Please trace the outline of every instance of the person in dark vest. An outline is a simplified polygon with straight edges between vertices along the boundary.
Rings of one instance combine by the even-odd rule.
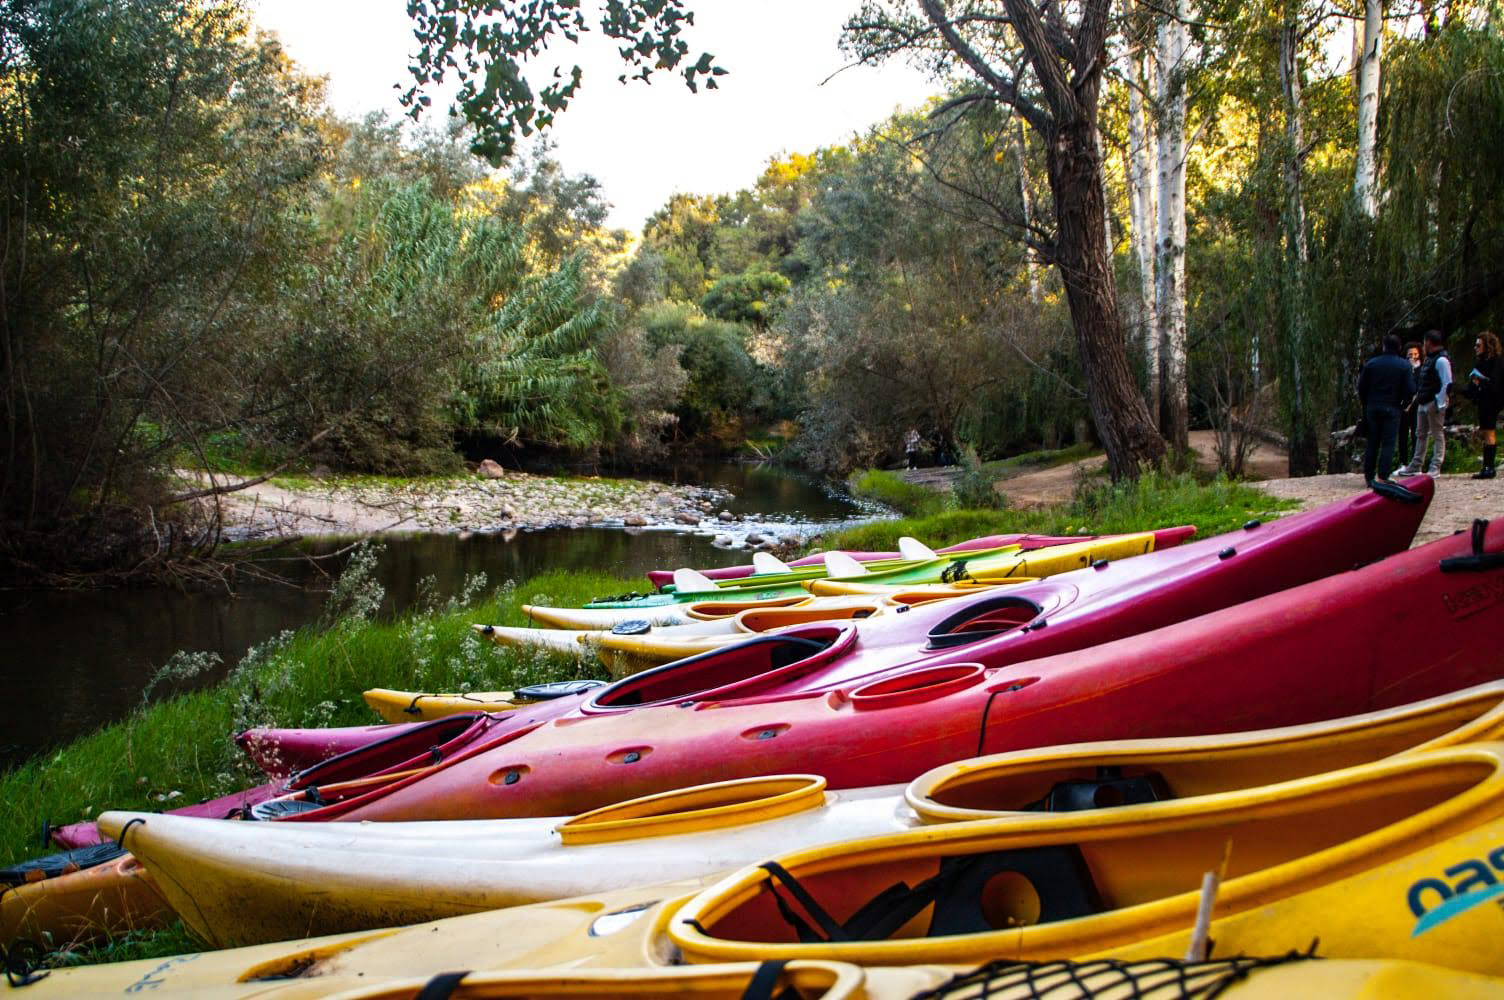
[[[1416,373],[1417,385],[1416,442],[1413,456],[1405,467],[1394,474],[1402,476],[1413,475],[1420,472],[1425,461],[1428,439],[1434,439],[1434,448],[1430,466],[1426,471],[1433,476],[1439,475],[1444,462],[1446,446],[1444,425],[1452,378],[1450,358],[1444,346],[1444,337],[1439,330],[1429,330],[1424,337],[1425,358]]]
[[[1499,413],[1504,407],[1504,357],[1499,338],[1489,330],[1480,333],[1475,343],[1475,365],[1469,377],[1468,394],[1477,407],[1479,416],[1479,432],[1484,442],[1482,468],[1473,479],[1490,479],[1495,478],[1496,432]]]
[[[1416,411],[1416,402],[1413,394],[1406,402],[1402,410],[1395,454],[1403,462],[1413,451],[1415,435]],[[1409,341],[1404,346],[1404,355],[1412,369],[1412,373],[1418,371],[1423,357],[1423,350],[1419,341]]]
[[[1358,382],[1358,393],[1367,427],[1367,437],[1364,460],[1364,482],[1371,488],[1376,479],[1388,481],[1390,475],[1402,410],[1406,403],[1415,396],[1417,388],[1413,370],[1401,353],[1401,341],[1393,334],[1384,337],[1382,352],[1368,361],[1361,370]]]

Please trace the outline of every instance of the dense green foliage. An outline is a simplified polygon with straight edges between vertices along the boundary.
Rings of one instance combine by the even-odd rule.
[[[272,38],[253,34],[241,0],[15,0],[0,7],[0,574],[33,578],[104,567],[145,569],[216,542],[215,512],[182,502],[207,484],[176,475],[296,464],[401,475],[455,470],[461,453],[647,464],[672,449],[730,449],[774,431],[791,442],[781,456],[833,475],[896,464],[910,429],[923,435],[925,461],[978,457],[961,486],[969,502],[987,501],[988,464],[1016,452],[1090,444],[1082,360],[1047,235],[1055,229],[1043,141],[1000,104],[956,92],[890,118],[847,144],[776,157],[744,191],[676,194],[645,223],[640,242],[607,227],[604,191],[535,146],[498,173],[470,154],[471,143],[492,155],[561,110],[573,91],[570,75],[536,93],[524,77],[549,37],[569,40],[583,14],[561,3],[508,13],[483,31],[491,4],[415,5],[421,86],[448,72],[466,79],[461,111],[490,131],[410,131],[382,119],[340,121]],[[1224,471],[1236,474],[1251,425],[1286,436],[1296,472],[1344,465],[1328,434],[1354,421],[1353,376],[1382,333],[1446,330],[1460,371],[1470,364],[1470,334],[1497,321],[1504,284],[1503,42],[1482,7],[1464,2],[1428,19],[1394,19],[1384,57],[1378,135],[1382,196],[1371,219],[1354,208],[1355,95],[1341,20],[1326,7],[1295,0],[1276,9],[1211,3],[1184,74],[1189,95],[1186,278],[1191,423],[1219,430]],[[1139,274],[1129,238],[1126,83],[1110,78],[1101,111],[1108,231],[1120,300],[1138,302]],[[632,36],[629,66],[714,74],[679,38],[693,4],[615,4],[598,27]],[[1299,29],[1299,104],[1282,90],[1277,37],[1288,23]],[[1110,46],[1148,41],[1153,17],[1126,11]],[[936,70],[951,60],[939,47],[908,54]],[[1131,307],[1131,341],[1142,356],[1145,318]],[[871,9],[915,14],[912,2],[873,2]],[[1290,124],[1299,118],[1307,148],[1289,149]]]
[[[132,4],[42,0],[0,5],[0,491],[0,576],[45,579],[103,567],[137,573],[216,544],[215,513],[188,503],[203,484],[178,481],[175,468],[205,473],[296,463],[405,475],[458,467],[457,440],[633,457],[654,454],[685,379],[674,354],[657,351],[606,296],[627,236],[602,229],[606,208],[594,179],[566,174],[544,147],[494,176],[469,154],[464,131],[405,133],[379,116],[347,123],[327,112],[320,83],[301,74],[271,37],[255,35],[238,0],[147,0]]]

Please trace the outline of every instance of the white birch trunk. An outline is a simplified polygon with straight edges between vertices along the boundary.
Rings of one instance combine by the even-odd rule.
[[[1184,23],[1186,0],[1172,0],[1159,27],[1156,82],[1156,102],[1159,113],[1159,131],[1157,144],[1158,198],[1156,254],[1156,298],[1159,332],[1163,352],[1162,365],[1163,390],[1169,423],[1166,436],[1179,449],[1188,444],[1188,400],[1185,373],[1185,308],[1184,263],[1186,231],[1185,202],[1186,141],[1185,136],[1186,103],[1183,82],[1186,35]]]
[[[1096,132],[1095,145],[1099,163],[1099,177],[1104,209],[1104,247],[1107,263],[1111,266],[1114,256],[1115,243],[1112,234],[1112,216],[1107,174],[1108,161],[1105,155],[1100,128]]]
[[[1021,120],[1017,120],[1012,143],[1014,150],[1018,175],[1022,211],[1025,227],[1032,232],[1034,224],[1033,202],[1027,174],[1023,124]],[[1039,266],[1032,249],[1025,247],[1026,270],[1031,304],[1039,305],[1041,301],[1041,292]]]
[[[1157,316],[1155,276],[1155,234],[1158,205],[1157,175],[1151,152],[1155,142],[1153,118],[1146,112],[1143,88],[1148,86],[1153,74],[1152,55],[1144,51],[1142,57],[1144,70],[1140,72],[1139,61],[1129,52],[1125,69],[1129,84],[1129,143],[1128,180],[1132,246],[1139,272],[1139,294],[1138,313],[1146,364],[1146,397],[1154,424],[1158,427],[1160,411],[1160,347]]]
[[[1314,474],[1316,453],[1311,413],[1304,385],[1304,366],[1307,362],[1308,337],[1305,290],[1309,253],[1302,189],[1304,141],[1303,114],[1303,89],[1299,61],[1299,33],[1293,9],[1287,8],[1280,34],[1279,76],[1285,104],[1287,150],[1284,157],[1285,202],[1283,223],[1286,233],[1287,279],[1285,283],[1287,326],[1284,332],[1290,357],[1290,468],[1292,475]]]
[[[1369,218],[1374,218],[1377,208],[1377,164],[1376,153],[1380,71],[1383,37],[1382,0],[1366,0],[1361,55],[1358,68],[1357,137],[1357,151],[1354,186],[1354,195],[1359,211]]]

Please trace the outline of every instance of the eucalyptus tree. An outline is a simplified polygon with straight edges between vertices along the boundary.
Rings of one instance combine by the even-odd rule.
[[[1088,0],[1070,7],[1046,2],[967,0],[947,6],[942,0],[869,0],[847,24],[845,40],[860,61],[873,62],[908,56],[940,72],[961,74],[971,86],[937,110],[940,116],[966,113],[982,107],[1005,107],[1021,118],[1040,137],[1053,204],[1053,231],[1024,235],[1042,256],[1059,269],[1069,303],[1092,418],[1114,477],[1131,477],[1163,456],[1165,447],[1138,387],[1128,360],[1115,281],[1105,243],[1107,219],[1097,114],[1107,53],[1111,0]]]

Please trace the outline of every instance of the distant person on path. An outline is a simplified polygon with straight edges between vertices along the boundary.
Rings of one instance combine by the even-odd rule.
[[[1470,375],[1467,393],[1478,408],[1480,434],[1484,441],[1482,469],[1471,478],[1478,479],[1495,479],[1496,431],[1499,414],[1504,405],[1504,355],[1499,338],[1489,330],[1480,333],[1475,343],[1475,365]]]
[[[1364,411],[1367,433],[1364,461],[1364,482],[1371,488],[1376,479],[1388,481],[1393,462],[1395,444],[1404,405],[1415,396],[1417,387],[1413,369],[1401,354],[1401,343],[1398,337],[1390,334],[1384,338],[1382,352],[1368,361],[1361,370],[1358,382],[1358,395]]]
[[[1449,399],[1449,390],[1453,380],[1449,355],[1445,349],[1443,334],[1437,330],[1429,330],[1424,337],[1425,357],[1416,373],[1417,386],[1416,441],[1413,456],[1407,465],[1394,474],[1404,476],[1418,474],[1424,465],[1428,439],[1434,439],[1434,449],[1430,466],[1426,471],[1433,476],[1439,475],[1444,462],[1446,446],[1444,422]]]
[[[911,428],[905,437],[904,442],[907,469],[915,469],[922,440],[919,430]]]
[[[1402,411],[1395,455],[1402,461],[1412,453],[1415,440],[1416,402],[1413,394],[1407,399]],[[1422,345],[1417,341],[1411,341],[1405,344],[1405,356],[1412,369],[1412,373],[1418,372],[1423,356]]]

